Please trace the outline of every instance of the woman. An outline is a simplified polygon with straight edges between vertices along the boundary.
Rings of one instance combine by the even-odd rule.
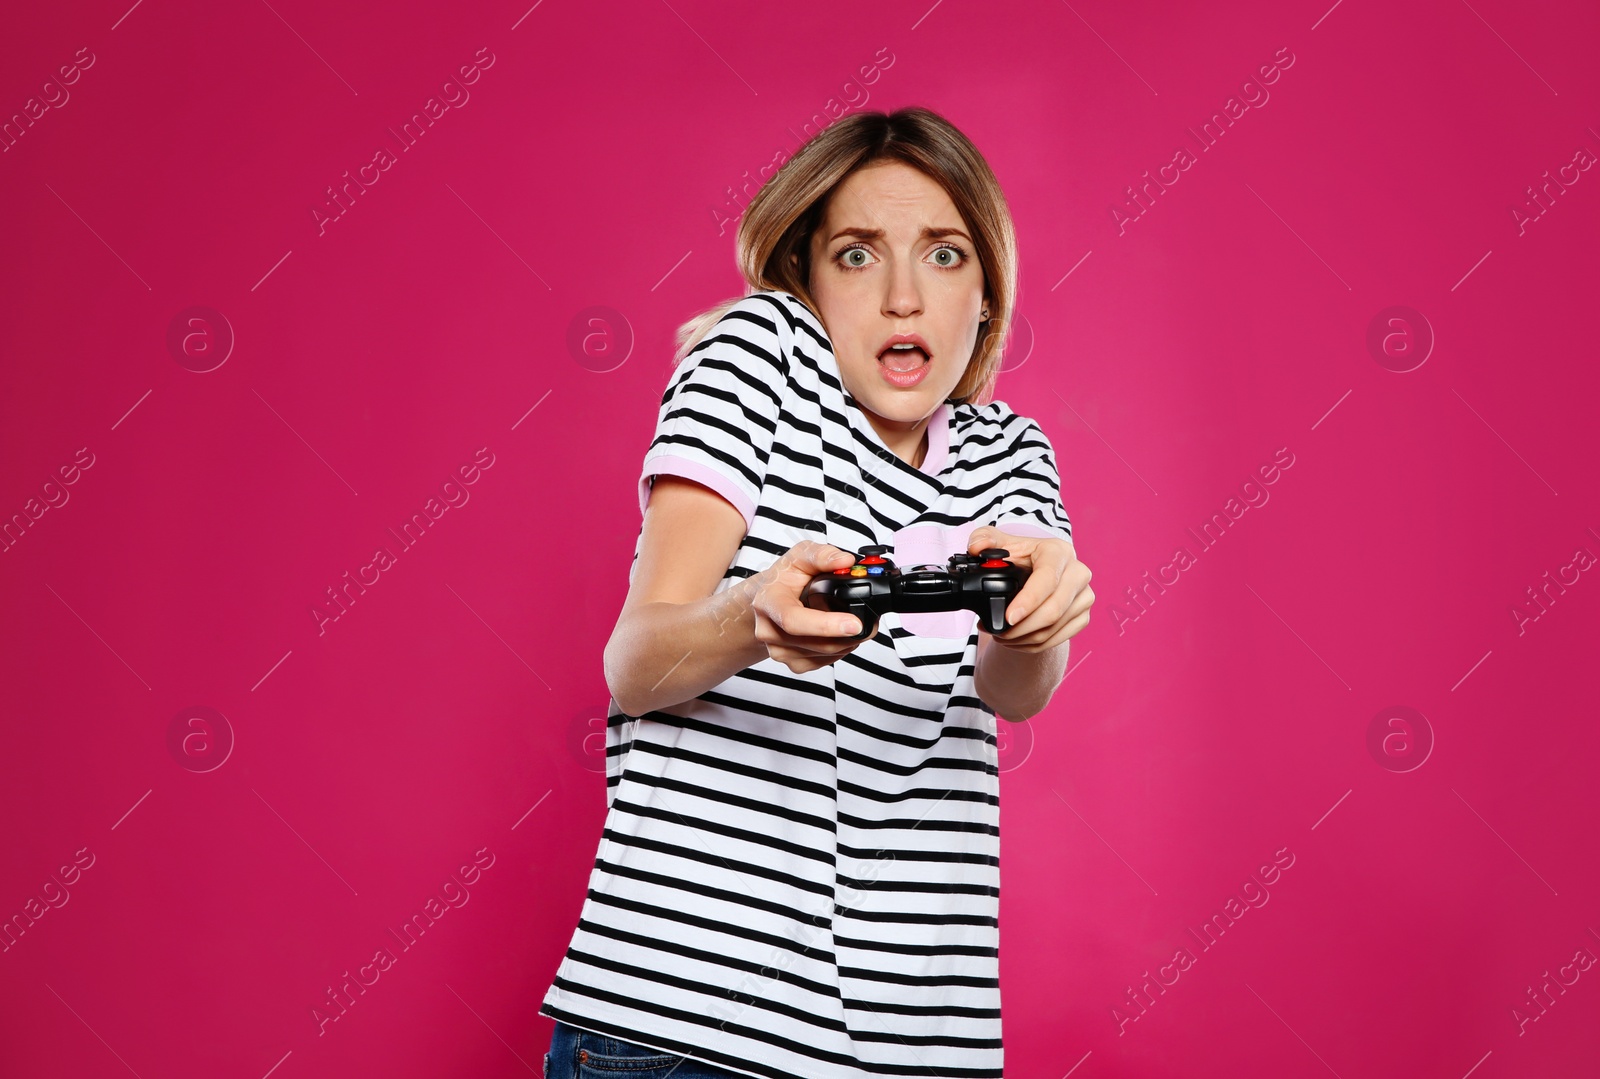
[[[1089,569],[1076,559],[1051,446],[1035,422],[990,399],[1015,293],[1015,247],[1008,210],[988,165],[958,130],[930,111],[852,114],[809,141],[751,201],[739,226],[738,260],[751,292],[688,323],[640,479],[642,524],[625,603],[604,657],[612,704],[608,725],[607,818],[577,929],[540,1011],[558,1021],[546,1069],[562,1079],[599,1074],[863,1078],[872,1074],[1001,1076],[998,970],[998,780],[995,715],[1024,720],[1048,704],[1093,601]],[[885,614],[865,640],[856,617],[803,607],[799,594],[815,573],[854,572],[857,550],[882,544],[903,567],[998,547],[1032,571],[999,636],[980,631],[971,612]]]

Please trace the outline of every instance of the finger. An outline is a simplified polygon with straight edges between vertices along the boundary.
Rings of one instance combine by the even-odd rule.
[[[1035,652],[1046,650],[1059,644],[1078,634],[1090,621],[1089,605],[1076,602],[1058,620],[1039,629],[1013,636],[1008,634],[996,635],[996,639],[1008,646],[1022,651]]]
[[[784,633],[795,636],[831,636],[852,634],[860,630],[860,619],[825,607],[812,607],[805,596],[806,588],[817,575],[805,569],[810,557],[802,554],[800,560],[785,568],[777,579],[770,579],[760,587],[760,608]]]
[[[1006,620],[1014,627],[1026,624],[1028,629],[1047,623],[1041,614],[1059,586],[1059,575],[1050,572],[1049,567],[1042,567],[1032,571],[1017,595],[1008,604],[1005,614]],[[1053,622],[1055,618],[1049,618],[1047,622]]]
[[[1052,621],[1033,626],[1016,625],[1001,634],[994,635],[997,640],[1013,647],[1033,646],[1042,643],[1055,628],[1056,623]]]
[[[826,646],[824,650],[816,651],[802,647],[791,647],[787,645],[774,645],[769,647],[769,656],[795,669],[814,669],[837,661],[852,651],[860,642],[852,642],[845,645]]]
[[[1054,632],[1047,632],[1043,640],[1023,646],[1021,646],[1022,650],[1032,653],[1044,652],[1064,643],[1073,635],[1067,631],[1066,626],[1054,627]]]
[[[812,580],[819,576],[850,567],[855,563],[856,555],[833,546],[808,541],[798,545],[764,572],[767,583],[775,588],[783,600],[798,599]]]
[[[831,661],[851,652],[866,640],[853,640],[845,638],[795,638],[779,635],[774,639],[770,634],[763,641],[769,656],[782,660],[799,659]]]
[[[1010,642],[1037,643],[1074,614],[1079,601],[1066,582],[1060,580],[1054,589],[1038,606],[1013,623],[1007,631],[999,636]],[[1023,598],[1020,594],[1013,602],[1013,607],[1018,605]]]
[[[1088,613],[1093,601],[1092,594],[1087,594],[1087,588],[1074,593],[1069,593],[1069,586],[1063,584],[1041,607],[999,637],[1010,643],[1033,645],[1048,641],[1063,626],[1073,626],[1067,636],[1077,633],[1087,623]],[[1063,598],[1070,594],[1070,603]]]
[[[862,630],[860,619],[848,613],[817,609],[803,605],[791,596],[780,597],[768,610],[768,616],[784,636],[792,640],[812,639],[821,642],[834,643],[840,638],[853,636]]]
[[[1007,550],[1009,560],[1031,559],[1033,553],[1042,543],[1041,537],[1015,534],[990,526],[984,526],[970,536],[969,553],[976,553],[984,548],[991,547]]]
[[[1090,614],[1086,611],[1080,615],[1067,620],[1058,627],[1056,631],[1043,642],[1042,651],[1067,642],[1081,632],[1088,624],[1090,620]]]
[[[1015,630],[996,636],[996,640],[1006,646],[1020,651],[1031,652],[1041,651],[1054,634],[1058,627],[1059,623],[1050,623],[1039,628],[1013,636],[1011,635]]]
[[[1091,574],[1087,567],[1077,561],[1070,548],[1054,542],[1044,542],[1035,552],[1037,564],[1032,567],[1029,578],[1008,607],[1007,620],[1019,625],[1054,597],[1057,601],[1051,621],[1059,619],[1087,586]]]
[[[968,535],[967,553],[977,553],[985,548],[1004,548],[1013,556],[1025,553],[1030,547],[1027,537],[1016,536],[1002,531],[992,526],[981,526]]]
[[[802,637],[798,638],[786,636],[776,647],[791,648],[814,656],[836,656],[852,650],[865,641],[839,637]]]
[[[810,656],[791,652],[786,650],[775,650],[770,651],[771,657],[795,673],[807,673],[823,665]]]
[[[808,579],[815,574],[853,565],[857,555],[832,545],[813,541],[807,541],[794,547],[787,568],[790,572],[804,575]]]
[[[795,673],[806,674],[825,667],[837,661],[841,657],[832,657],[819,660],[796,660],[786,664]]]
[[[1033,568],[1023,586],[1007,606],[1006,620],[1014,626],[1021,626],[1024,632],[1056,622],[1066,607],[1068,599],[1063,593],[1066,587],[1065,576],[1066,560],[1051,547],[1040,553],[1040,563]]]

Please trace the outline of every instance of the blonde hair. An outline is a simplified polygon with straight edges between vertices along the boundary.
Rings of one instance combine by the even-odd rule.
[[[889,113],[878,111],[858,112],[836,122],[809,140],[779,168],[746,207],[736,233],[736,261],[750,293],[778,289],[792,294],[823,322],[810,290],[810,239],[822,221],[827,201],[839,184],[857,170],[881,161],[900,161],[926,174],[945,190],[973,235],[974,254],[983,270],[988,312],[963,376],[949,398],[950,402],[984,404],[992,398],[1016,295],[1017,261],[1015,233],[1007,202],[987,161],[961,131],[933,111],[912,105]],[[734,297],[700,313],[678,327],[674,365],[679,364],[728,309],[745,297]]]

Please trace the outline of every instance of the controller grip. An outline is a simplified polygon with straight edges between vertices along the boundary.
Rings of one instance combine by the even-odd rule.
[[[853,615],[860,621],[862,629],[857,633],[844,639],[850,640],[864,640],[876,635],[877,614],[863,601],[852,602],[834,599],[836,594],[828,586],[832,583],[824,578],[810,583],[804,592],[803,601],[806,606],[813,609]]]
[[[979,605],[983,609],[977,612],[984,628],[992,634],[1004,633],[1010,627],[1005,618],[1005,611],[1013,597],[1008,595],[995,595],[985,597]]]
[[[850,640],[862,640],[869,639],[875,635],[876,631],[877,615],[868,605],[859,603],[850,605],[842,609],[844,613],[856,616],[860,620],[862,628],[860,632],[844,639]]]

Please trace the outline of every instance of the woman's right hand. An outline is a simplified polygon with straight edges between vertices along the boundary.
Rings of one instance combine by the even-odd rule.
[[[767,647],[768,655],[796,673],[806,673],[839,660],[869,638],[849,639],[861,630],[860,620],[851,614],[805,607],[800,596],[815,575],[855,564],[857,555],[831,545],[805,539],[788,550],[766,570],[751,579],[756,638]]]

